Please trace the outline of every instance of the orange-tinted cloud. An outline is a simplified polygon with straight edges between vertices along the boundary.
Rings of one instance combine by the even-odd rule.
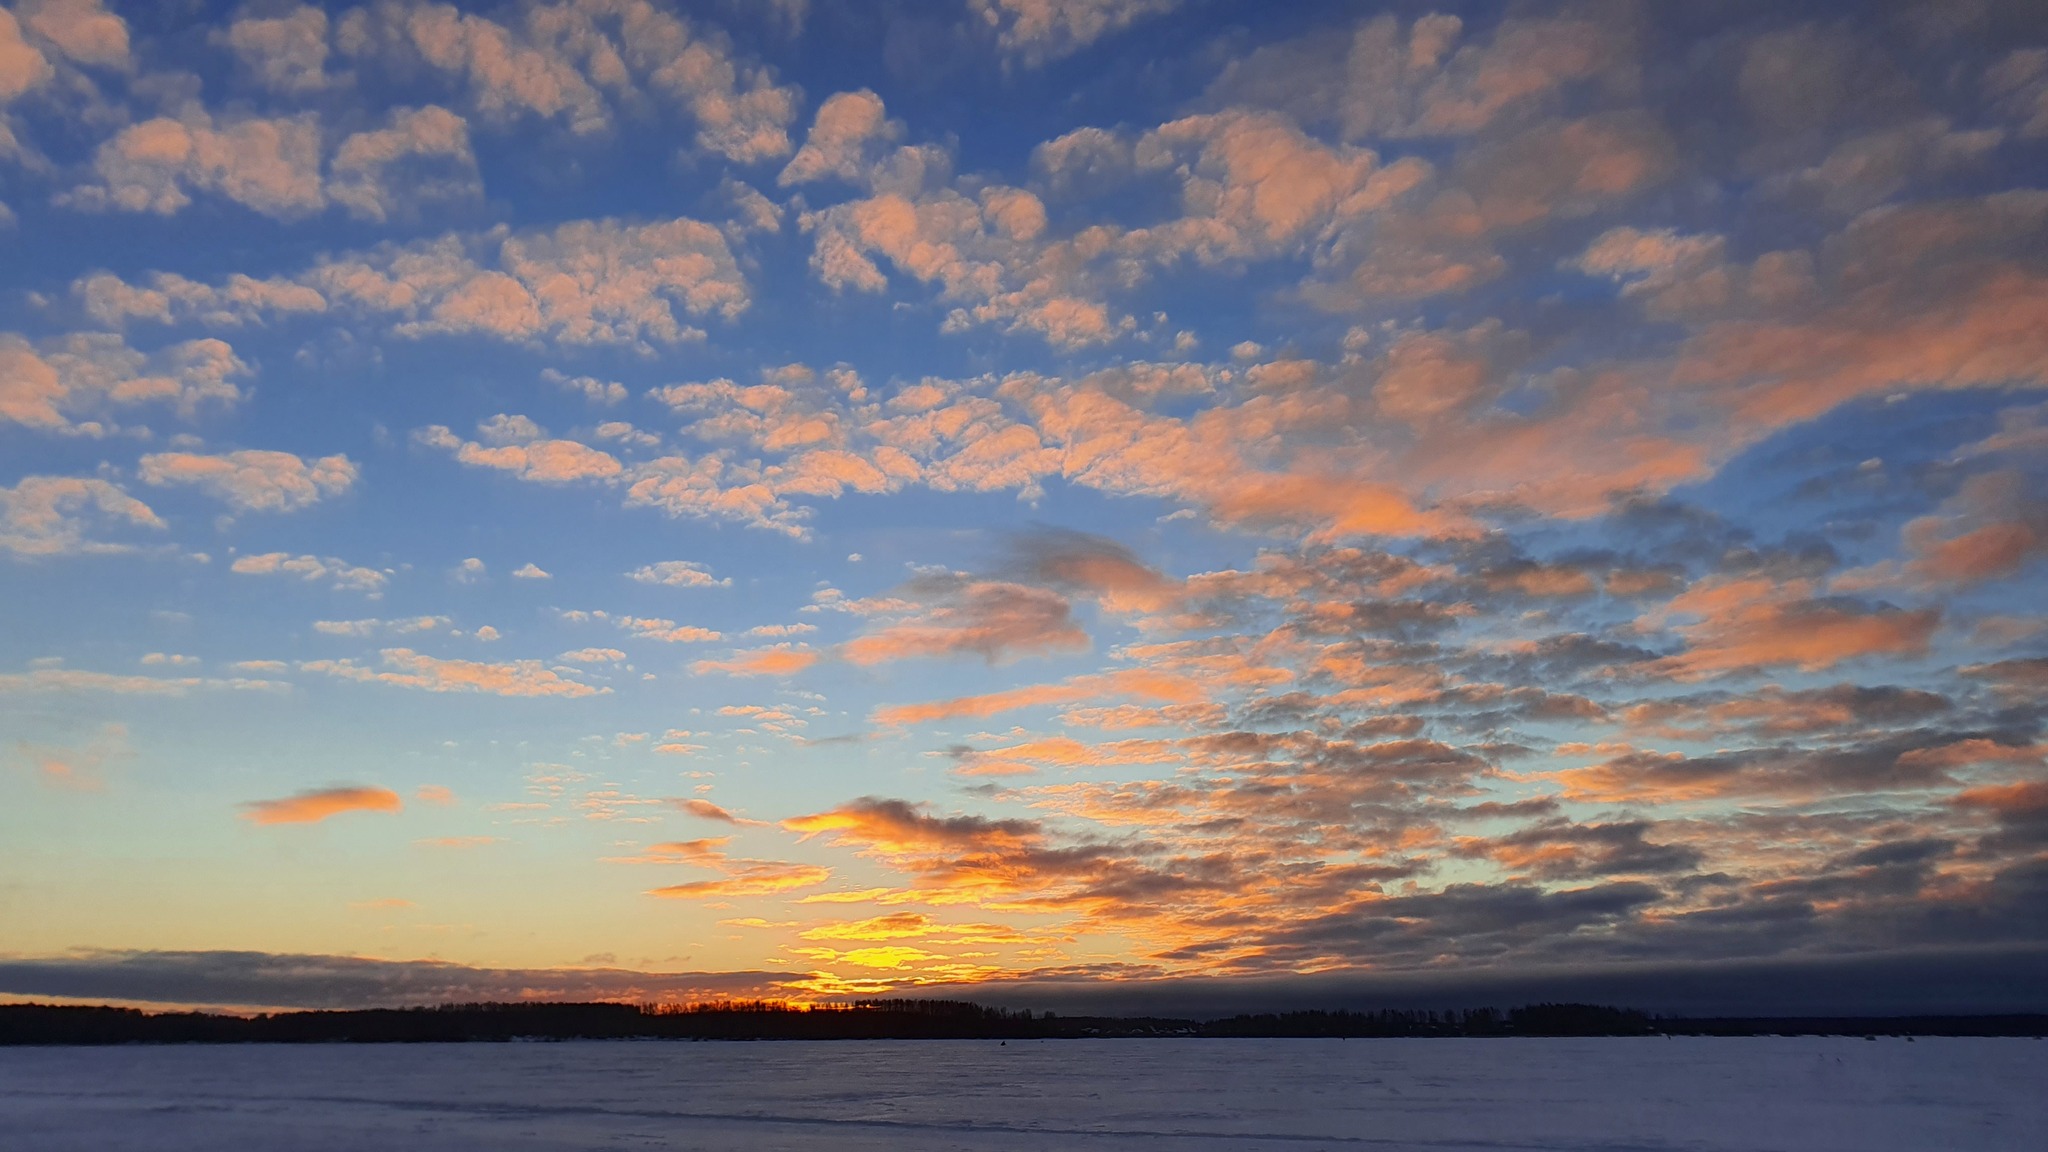
[[[669,800],[671,805],[684,812],[700,818],[738,826],[767,826],[766,822],[748,819],[706,799],[698,798]]]
[[[1989,785],[1961,791],[1953,799],[1954,803],[1961,806],[1983,809],[2002,814],[2037,814],[2048,813],[2048,781],[2024,781],[2005,785]]]
[[[720,879],[681,883],[652,889],[647,894],[672,899],[713,899],[749,895],[770,895],[814,886],[830,878],[831,869],[815,865],[730,858],[723,850],[729,837],[655,844],[634,862],[659,863],[684,863],[721,872]]]
[[[1806,671],[1819,671],[1862,656],[1918,654],[1926,650],[1941,616],[1940,609],[1905,610],[1841,600],[1815,598],[1811,582],[1779,583],[1762,578],[1704,580],[1672,600],[1658,615],[1696,617],[1696,621],[1676,628],[1688,643],[1684,652],[1658,662],[1655,670],[1678,679],[1697,679],[1747,670],[1791,665]]]
[[[863,798],[824,812],[783,820],[782,825],[808,839],[820,835],[889,853],[1012,848],[1039,842],[1044,837],[1035,823],[1018,820],[991,820],[977,816],[935,817],[921,807],[901,800]]]
[[[133,755],[126,724],[109,723],[82,746],[61,746],[17,741],[10,758],[32,771],[40,782],[49,787],[86,792],[97,792],[105,789],[104,769],[110,763]]]
[[[1141,667],[1102,674],[1085,675],[1060,683],[1036,685],[975,696],[908,705],[886,706],[875,710],[875,722],[886,725],[906,725],[963,717],[983,717],[1024,708],[1062,704],[1103,697],[1127,696],[1178,703],[1193,703],[1202,699],[1203,685],[1185,676]]]
[[[345,491],[358,479],[359,470],[356,464],[340,454],[309,461],[286,452],[247,450],[215,455],[178,452],[152,454],[142,458],[139,471],[143,481],[156,486],[187,484],[199,486],[239,511],[291,511]]]
[[[235,403],[243,395],[233,380],[251,372],[229,345],[217,339],[187,341],[149,356],[132,349],[118,333],[81,333],[32,343],[11,333],[0,333],[0,420],[46,431],[104,437],[110,430],[105,420],[117,409],[144,403],[165,403],[188,418],[205,402]]]
[[[359,682],[388,684],[434,692],[473,692],[512,697],[554,697],[575,698],[610,693],[609,687],[597,687],[567,678],[536,660],[519,660],[496,664],[457,659],[438,659],[404,648],[382,649],[380,656],[385,670],[366,667],[348,659],[306,661],[299,668]]]
[[[243,817],[259,825],[319,822],[336,815],[354,811],[398,812],[403,810],[403,802],[395,792],[378,787],[348,786],[302,792],[286,798],[245,803]]]
[[[111,482],[97,478],[45,476],[27,476],[10,488],[0,487],[0,550],[20,556],[51,556],[78,553],[126,551],[130,546],[91,538],[92,518],[110,524],[124,524],[160,530],[168,526],[155,512]]]
[[[321,181],[321,141],[318,120],[311,114],[265,118],[242,114],[215,119],[195,103],[175,117],[159,116],[129,126],[99,146],[93,164],[99,182],[82,185],[63,195],[60,202],[85,211],[146,212],[170,216],[192,203],[194,191],[220,195],[277,219],[293,220],[318,211],[327,205]]]
[[[525,480],[549,484],[561,484],[585,480],[609,480],[620,476],[624,469],[617,457],[575,441],[543,438],[538,428],[519,416],[528,429],[513,441],[490,446],[461,439],[444,426],[434,425],[423,429],[414,436],[421,444],[450,451],[461,463],[507,471]]]
[[[805,670],[817,663],[820,654],[805,645],[784,643],[772,646],[735,652],[725,660],[700,660],[691,664],[691,672],[700,675],[715,673],[738,676],[769,676],[786,677]]]
[[[1068,55],[1148,17],[1173,11],[1183,0],[970,0],[971,10],[980,24],[994,32],[1001,47],[1033,66]]]
[[[2016,468],[1972,476],[1940,514],[1910,520],[1902,530],[1902,538],[1911,556],[1905,569],[1908,576],[1921,584],[1935,586],[1967,586],[2013,576],[2031,559],[2048,550],[2048,502],[2027,492],[2025,477]]]
[[[230,572],[249,575],[278,575],[298,578],[307,581],[331,580],[333,587],[368,593],[375,598],[389,580],[387,573],[347,562],[339,558],[273,552],[239,556],[230,565]]]

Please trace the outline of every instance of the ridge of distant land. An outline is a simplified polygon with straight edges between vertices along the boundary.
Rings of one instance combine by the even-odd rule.
[[[0,1045],[95,1045],[149,1043],[362,1043],[625,1039],[703,1040],[1213,1038],[1358,1038],[1644,1036],[1762,1036],[1766,1035],[2048,1037],[2048,1014],[1867,1017],[1660,1017],[1628,1009],[1582,1004],[1535,1004],[1503,1011],[1487,1008],[1450,1011],[1304,1011],[1200,1020],[1147,1017],[1071,1016],[990,1008],[963,1001],[899,999],[812,1006],[741,1002],[659,1007],[609,1003],[485,1003],[397,1009],[315,1010],[246,1016],[193,1012],[148,1013],[134,1008],[30,1004],[0,1005]]]

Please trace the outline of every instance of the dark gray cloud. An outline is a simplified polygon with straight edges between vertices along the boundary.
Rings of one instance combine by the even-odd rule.
[[[1151,608],[1179,598],[1180,586],[1143,562],[1130,548],[1109,538],[1069,529],[1042,526],[1011,536],[1005,570],[1021,582],[1041,584],[1115,603],[1120,598],[1133,599]]]
[[[1025,980],[951,986],[945,995],[991,1004],[1066,1012],[1151,1013],[1199,1017],[1318,1008],[1441,1008],[1565,1001],[1617,1004],[1665,1014],[1741,1015],[2048,1012],[2048,946],[2026,946],[1909,948],[1877,952],[1718,961],[1669,960],[1570,965],[1503,965],[1244,979],[1146,979],[1143,964],[1074,969]],[[343,957],[237,952],[102,952],[34,960],[0,959],[0,994],[18,998],[65,997],[165,1005],[260,1008],[352,1008],[516,999],[524,991],[549,999],[642,1001],[774,994],[788,973],[646,973],[619,969],[509,970],[426,962],[369,961]]]
[[[1666,897],[1660,887],[1638,881],[1624,881],[1551,891],[1529,883],[1455,884],[1438,891],[1361,901],[1329,913],[1275,926],[1260,938],[1267,955],[1277,962],[1333,958],[1378,959],[1394,967],[1416,966],[1451,956],[1480,963],[1585,929],[1619,924]]]
[[[957,573],[929,571],[907,582],[901,592],[921,605],[917,610],[879,624],[842,646],[841,654],[853,663],[865,665],[916,657],[977,655],[991,663],[1018,656],[1085,649],[1089,638],[1072,617],[1072,605],[1064,595],[1047,588],[1002,581],[977,580]]]
[[[1187,979],[1102,983],[1027,981],[965,987],[958,993],[987,1003],[1071,1012],[1144,1012],[1201,1017],[1290,1010],[1507,1006],[1547,1001],[1615,1004],[1670,1015],[1881,1015],[2048,1011],[2048,946],[1974,948],[1917,948],[1869,953],[1704,961],[1674,959],[1645,962],[1571,965],[1516,964],[1258,979]]]
[[[1455,853],[1462,857],[1492,859],[1510,873],[1522,873],[1549,880],[1565,880],[1617,875],[1661,874],[1691,871],[1701,865],[1705,856],[1697,849],[1686,845],[1651,842],[1646,836],[1655,826],[1650,820],[1578,825],[1562,819],[1545,821],[1495,838],[1475,838],[1461,842]]]
[[[805,974],[761,971],[654,973],[607,967],[552,969],[495,969],[432,961],[392,961],[340,956],[231,951],[96,951],[44,958],[0,957],[0,995],[245,1008],[351,1008],[521,1000],[669,1002],[787,994],[784,984]]]

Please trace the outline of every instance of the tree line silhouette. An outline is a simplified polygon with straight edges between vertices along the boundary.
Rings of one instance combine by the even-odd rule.
[[[93,1045],[142,1043],[495,1042],[522,1040],[720,1040],[1063,1039],[1123,1037],[1286,1038],[1363,1038],[1834,1035],[1865,1036],[2048,1036],[2048,1015],[1750,1018],[1680,1018],[1600,1005],[1543,1003],[1503,1011],[1491,1008],[1457,1010],[1302,1011],[1201,1020],[1154,1017],[1071,1016],[996,1008],[954,1000],[882,999],[819,1006],[766,1001],[727,1001],[681,1005],[597,1003],[470,1003],[400,1009],[320,1010],[247,1015],[193,1012],[147,1012],[132,1008],[31,1004],[0,1005],[0,1045]]]

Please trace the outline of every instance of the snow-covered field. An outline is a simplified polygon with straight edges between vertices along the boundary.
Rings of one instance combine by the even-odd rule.
[[[600,1149],[869,1150],[1386,1149],[1755,1150],[1868,1152],[2048,1148],[2048,1040],[1753,1039],[1204,1040],[755,1043],[646,1043],[0,1049],[0,1146],[14,1152],[266,1152],[273,1149],[325,1152],[583,1152]]]

